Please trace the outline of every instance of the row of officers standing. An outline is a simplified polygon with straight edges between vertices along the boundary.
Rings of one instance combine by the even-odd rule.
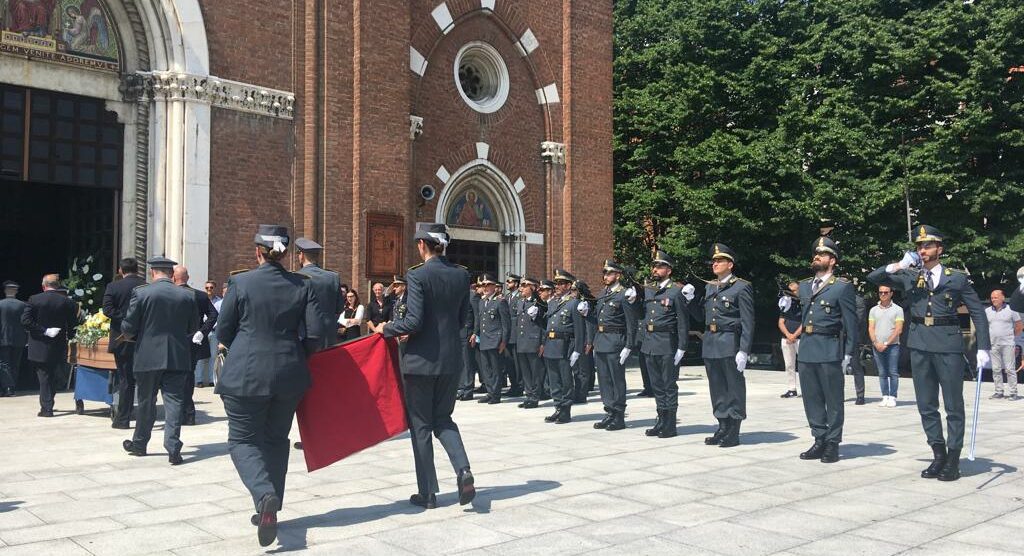
[[[614,260],[606,260],[603,269],[604,288],[594,296],[585,282],[558,268],[549,282],[508,274],[506,293],[490,274],[483,274],[471,288],[473,315],[461,332],[464,346],[464,374],[459,399],[472,399],[475,374],[478,368],[486,395],[480,403],[500,404],[504,376],[512,383],[507,395],[525,397],[519,407],[534,408],[550,394],[555,409],[545,422],[570,423],[572,403],[585,401],[596,368],[605,417],[593,427],[612,431],[624,429],[626,406],[625,362],[636,348],[656,401],[657,420],[644,434],[665,439],[677,435],[678,380],[692,321],[703,323],[702,352],[717,429],[704,443],[725,448],[739,445],[741,424],[747,418],[745,372],[753,342],[755,320],[752,284],[734,275],[738,254],[728,246],[717,242],[709,251],[713,280],[707,281],[701,293],[691,284],[680,286],[671,277],[676,263],[660,249],[652,264],[653,285],[632,284],[625,268]],[[959,460],[965,429],[963,390],[964,349],[956,310],[965,304],[977,331],[978,366],[987,364],[989,344],[983,308],[966,273],[940,265],[945,239],[937,229],[927,225],[916,228],[916,249],[905,253],[900,261],[875,269],[867,279],[905,292],[910,317],[909,344],[918,407],[933,460],[920,476],[948,481],[959,479]],[[830,463],[838,461],[844,426],[844,374],[852,364],[859,337],[855,285],[834,273],[841,256],[835,240],[821,236],[811,247],[810,277],[800,282],[797,294],[802,334],[797,358],[804,411],[815,442],[799,458]],[[947,415],[945,435],[939,408],[940,392]],[[779,306],[792,300],[784,295]]]

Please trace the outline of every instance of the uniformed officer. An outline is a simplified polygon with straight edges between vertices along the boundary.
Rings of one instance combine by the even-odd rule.
[[[704,439],[705,444],[732,447],[738,445],[741,422],[746,418],[746,389],[744,373],[752,345],[754,326],[753,287],[749,282],[738,278],[733,274],[737,256],[733,249],[722,243],[714,243],[711,249],[711,270],[716,279],[706,284],[703,302],[689,304],[690,312],[696,320],[703,322],[705,326],[702,344],[702,356],[705,364],[714,415],[718,422],[718,428],[712,436]],[[684,298],[691,302],[695,294],[693,285],[688,284],[683,289]]]
[[[799,455],[802,460],[819,459],[824,463],[833,463],[839,460],[838,446],[841,441],[844,421],[844,372],[850,365],[856,349],[858,328],[855,287],[848,281],[833,274],[839,259],[839,248],[831,238],[821,237],[813,243],[811,269],[816,276],[801,281],[799,288],[803,333],[798,354],[798,371],[805,413],[814,438],[812,447]]]
[[[469,285],[470,307],[464,324],[460,329],[459,336],[462,347],[463,365],[463,374],[457,394],[457,399],[463,401],[472,400],[476,377],[479,372],[479,367],[477,347],[470,344],[469,340],[472,336],[475,328],[476,318],[480,296],[477,292],[477,286],[474,282]]]
[[[199,312],[194,294],[173,284],[171,277],[175,262],[160,255],[148,260],[151,283],[134,289],[121,329],[124,335],[135,342],[133,369],[138,391],[137,423],[132,439],[123,441],[122,446],[130,455],[145,456],[155,418],[157,391],[162,394],[165,418],[164,429],[164,446],[172,465],[182,464],[180,433],[183,399],[187,382],[194,380],[194,366],[192,356],[192,338],[199,328]]]
[[[933,451],[933,462],[920,474],[924,478],[937,478],[941,481],[955,481],[960,477],[959,462],[965,427],[965,416],[963,394],[964,344],[956,311],[961,304],[966,305],[975,329],[978,369],[983,368],[989,364],[990,339],[988,325],[982,304],[966,273],[941,265],[940,258],[944,251],[944,236],[934,226],[920,225],[915,234],[916,251],[908,251],[901,261],[880,267],[869,274],[868,279],[874,283],[903,291],[910,322],[908,344],[918,409],[928,442]],[[940,386],[947,419],[947,438],[943,438],[942,423],[938,401]]]
[[[406,318],[408,310],[406,292],[407,283],[402,275],[394,275],[392,282],[387,289],[388,295],[391,300],[392,309],[391,322],[400,322]],[[401,365],[401,356],[404,355],[405,347],[405,338],[400,336],[398,339],[398,347],[400,358],[399,364]]]
[[[322,334],[321,341],[321,349],[338,344],[337,330],[339,317],[345,308],[345,299],[341,292],[340,278],[337,273],[320,267],[319,261],[323,248],[320,244],[307,238],[299,237],[295,242],[301,267],[297,272],[309,276],[312,287],[317,297],[318,305],[323,313],[320,328]]]
[[[547,304],[543,302],[537,292],[538,282],[535,278],[527,277],[520,281],[519,296],[516,300],[516,317],[513,333],[516,337],[515,352],[518,368],[523,379],[525,400],[517,406],[528,409],[538,407],[543,382],[546,374],[541,356],[541,340],[545,329]]]
[[[652,263],[652,273],[656,281],[655,286],[646,288],[643,300],[643,317],[644,336],[641,352],[647,359],[648,370],[656,402],[657,418],[654,427],[645,431],[645,435],[667,438],[676,436],[676,416],[678,404],[678,384],[679,365],[684,355],[689,329],[688,315],[685,299],[671,277],[675,261],[665,252],[659,249]]]
[[[554,291],[552,296],[548,301],[546,326],[542,355],[550,384],[551,393],[555,410],[553,414],[545,418],[545,422],[566,423],[570,422],[574,387],[572,369],[577,363],[586,340],[586,331],[584,317],[577,308],[579,300],[572,296],[570,290],[572,283],[576,281],[575,276],[563,269],[556,269],[553,276]]]
[[[4,291],[4,298],[0,300],[0,389],[0,396],[12,396],[18,381],[21,357],[29,336],[21,322],[21,318],[27,303],[17,299],[19,285],[11,280],[3,283]]]
[[[596,368],[594,359],[592,342],[596,331],[596,314],[591,311],[596,300],[588,285],[583,280],[577,280],[572,284],[571,292],[578,300],[577,309],[584,318],[586,335],[583,341],[583,348],[574,372],[575,386],[573,400],[575,404],[587,404],[590,391],[594,388],[596,377]]]
[[[483,294],[480,301],[478,319],[474,335],[474,343],[479,346],[484,380],[488,393],[478,403],[499,404],[502,397],[501,378],[505,363],[504,359],[511,333],[511,323],[508,305],[506,300],[499,290],[497,283],[492,275],[484,273],[478,282],[483,286]]]
[[[594,428],[614,431],[625,428],[624,416],[626,408],[625,360],[629,357],[635,340],[637,324],[636,315],[638,311],[635,289],[625,287],[620,281],[625,269],[617,262],[609,258],[603,265],[603,278],[605,288],[601,296],[596,299],[593,310],[595,325],[590,343],[593,347],[593,355],[597,371],[601,398],[606,414],[605,418],[594,424]]]
[[[268,546],[277,536],[277,514],[283,501],[289,452],[288,436],[297,406],[311,382],[306,357],[322,345],[320,325],[323,319],[309,275],[289,272],[282,264],[289,242],[287,226],[260,225],[254,239],[257,268],[233,274],[228,283],[227,293],[222,302],[217,328],[218,341],[229,349],[215,390],[222,398],[228,418],[228,447],[235,469],[252,497],[257,512],[252,521],[257,527],[260,546]],[[326,333],[335,335],[337,326],[333,325]]]
[[[507,394],[510,398],[524,395],[524,387],[522,374],[518,366],[518,362],[516,346],[517,338],[514,333],[510,333],[508,349],[506,351],[504,360],[505,364],[505,371],[510,387]],[[518,318],[518,310],[520,295],[519,288],[522,277],[516,273],[508,272],[506,276],[504,297],[509,308],[510,322],[514,326]]]
[[[146,284],[146,279],[140,275],[138,261],[133,258],[124,258],[119,263],[118,274],[120,278],[107,285],[102,300],[104,314],[110,319],[110,328],[108,351],[113,353],[116,367],[115,380],[118,396],[117,404],[112,410],[112,429],[129,429],[131,411],[134,405],[136,396],[136,383],[133,371],[133,358],[135,343],[126,341],[122,334],[121,325],[129,307],[133,289]]]
[[[540,281],[540,284],[537,289],[538,296],[544,307],[547,311],[549,301],[553,295],[555,287],[553,281],[545,279]],[[545,366],[540,385],[539,401],[546,401],[551,399],[551,387],[550,376],[547,372]],[[544,331],[546,333],[546,320],[547,316],[545,314]],[[543,357],[541,357],[541,364],[544,365]],[[544,339],[542,336],[541,341],[543,347]]]
[[[445,225],[438,223],[418,223],[414,237],[419,254],[424,262],[408,270],[407,314],[402,321],[391,322],[377,328],[385,337],[408,336],[402,369],[405,387],[404,391],[416,469],[418,492],[410,497],[410,503],[430,509],[436,507],[436,493],[439,489],[434,464],[432,435],[436,437],[444,448],[457,475],[457,485],[460,505],[468,504],[475,496],[474,479],[458,427],[452,419],[460,373],[461,348],[456,330],[462,327],[469,309],[469,274],[464,267],[451,263],[444,254],[450,239]]]

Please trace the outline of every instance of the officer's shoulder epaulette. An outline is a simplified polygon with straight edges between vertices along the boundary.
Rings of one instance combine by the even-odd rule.
[[[414,270],[424,265],[422,264],[424,263],[419,263],[409,267],[406,272]]]
[[[301,272],[295,271],[296,272],[292,272],[292,274],[302,278],[305,279],[311,279],[311,276],[307,274]]]
[[[946,276],[950,276],[954,274],[954,273],[963,275],[967,275],[967,273],[963,270],[946,267],[945,266],[944,271],[944,272]]]
[[[750,282],[749,281],[738,277],[734,277],[734,281],[746,284],[750,284]]]
[[[799,281],[802,283],[808,283],[812,282],[813,278],[811,277],[809,277]]]
[[[836,277],[836,280],[841,282],[848,283],[852,283],[851,280],[845,277]]]
[[[230,276],[234,276],[245,272],[247,272],[251,269],[239,269],[230,272]]]

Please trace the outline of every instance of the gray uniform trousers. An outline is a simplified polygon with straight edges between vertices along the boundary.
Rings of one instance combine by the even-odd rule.
[[[827,442],[841,442],[844,419],[844,377],[841,361],[817,363],[798,362],[800,386],[803,393],[802,399],[806,416],[814,438]]]
[[[535,352],[521,352],[515,354],[524,389],[524,395],[527,400],[537,401],[541,395],[545,378],[545,369],[544,364],[539,355]]]
[[[746,387],[744,374],[739,371],[736,365],[735,356],[719,358],[704,358],[714,416],[718,419],[731,418],[743,421],[746,417]]]
[[[674,354],[659,355],[649,354],[643,354],[646,360],[657,409],[670,411],[678,409],[678,391],[679,367],[673,363]]]
[[[180,452],[182,445],[180,435],[183,397],[187,380],[192,380],[191,372],[183,371],[157,371],[136,372],[135,377],[138,393],[137,421],[133,436],[133,446],[145,448],[149,442],[155,420],[157,391],[161,392],[164,408],[164,447],[169,454]]]
[[[549,358],[545,357],[544,362],[550,386],[550,391],[554,407],[559,408],[567,408],[571,406],[573,402],[574,383],[573,376],[568,360],[564,358]]]
[[[626,393],[625,366],[619,363],[619,352],[605,353],[593,352],[593,358],[596,366],[602,402],[605,410],[610,411],[624,412],[626,408]]]
[[[495,398],[500,398],[502,393],[502,385],[501,385],[503,369],[507,359],[506,355],[499,353],[497,348],[486,350],[479,350],[482,365],[481,379],[489,395]]]
[[[918,409],[929,446],[946,443],[950,450],[962,450],[965,427],[965,413],[963,393],[964,356],[959,353],[938,353],[912,349],[910,351],[912,373]],[[947,421],[947,440],[943,440],[942,419],[939,410],[939,389],[940,385]]]
[[[228,418],[228,445],[231,459],[243,483],[252,496],[254,504],[258,512],[260,499],[267,494],[274,493],[283,501],[290,446],[288,438],[296,408],[305,393],[279,395],[249,396],[221,395]]]
[[[424,495],[439,492],[433,453],[432,434],[436,437],[445,450],[456,473],[470,465],[458,427],[451,417],[455,406],[457,386],[460,380],[459,373],[437,375],[403,375],[405,390],[406,408],[409,424],[419,493]]]
[[[479,371],[478,350],[476,347],[470,347],[468,343],[468,336],[464,338],[460,336],[460,340],[462,344],[463,371],[461,377],[459,388],[459,392],[471,392],[475,387],[476,377]]]

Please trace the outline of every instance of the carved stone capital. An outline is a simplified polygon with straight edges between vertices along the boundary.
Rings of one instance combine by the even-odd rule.
[[[418,136],[422,134],[423,128],[424,119],[421,117],[413,115],[410,115],[410,139],[415,140]]]
[[[295,99],[292,93],[219,78],[212,76],[201,76],[172,72],[139,72],[134,76],[126,76],[122,86],[126,99],[203,102],[218,107],[285,119],[293,119]]]
[[[543,160],[548,163],[560,165],[565,165],[565,144],[551,141],[545,141],[541,143],[541,155]]]

